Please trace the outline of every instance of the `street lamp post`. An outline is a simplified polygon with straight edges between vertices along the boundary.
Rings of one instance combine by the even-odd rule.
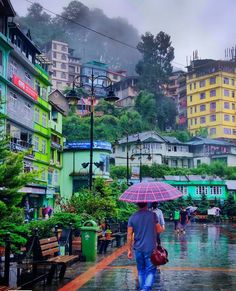
[[[142,143],[139,137],[137,141],[137,146],[139,149],[139,169],[140,167],[139,172],[139,178],[141,184],[142,181],[142,169],[141,171],[142,165]]]
[[[88,85],[91,89],[90,104],[90,152],[89,173],[89,187],[90,191],[92,189],[93,175],[93,152],[94,130],[94,110],[95,90],[96,86],[95,81],[101,80],[109,82],[107,86],[102,85],[102,89],[109,90],[108,94],[104,99],[104,100],[109,101],[114,101],[112,102],[119,100],[119,98],[115,96],[114,92],[112,89],[112,82],[110,78],[106,76],[102,75],[99,75],[95,76],[92,67],[92,72],[90,76],[80,74],[75,77],[72,84],[73,84],[72,90],[70,90],[66,96],[69,99],[73,100],[77,99],[77,102],[80,98],[80,97],[78,93],[76,92],[75,88],[82,88],[86,85],[81,82],[81,78],[87,78],[91,81],[90,82],[91,85],[86,84],[87,87]],[[78,85],[76,84],[76,80],[80,79],[80,84]]]

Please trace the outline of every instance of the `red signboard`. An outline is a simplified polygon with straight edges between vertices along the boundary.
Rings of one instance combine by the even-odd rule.
[[[26,83],[21,80],[18,76],[14,75],[13,76],[13,80],[12,80],[14,84],[30,96],[36,101],[38,100],[38,93]]]

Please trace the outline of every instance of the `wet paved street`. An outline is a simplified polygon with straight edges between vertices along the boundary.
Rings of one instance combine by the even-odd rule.
[[[174,233],[172,224],[168,224],[166,232],[162,234],[162,239],[163,245],[169,250],[169,263],[161,268],[161,272],[157,276],[153,290],[172,291],[184,290],[209,291],[217,291],[236,290],[236,224],[209,224],[205,225],[201,224],[193,224],[188,226],[185,234],[178,235]],[[136,290],[136,279],[137,275],[135,262],[127,259],[125,248],[113,250],[110,249],[107,256],[99,256],[98,262],[96,266],[91,263],[79,263],[68,270],[67,275],[75,279],[70,282],[68,280],[63,282],[63,286],[59,290],[63,291],[86,290],[98,290],[103,291],[118,290]],[[44,290],[57,290],[55,286],[48,287]]]

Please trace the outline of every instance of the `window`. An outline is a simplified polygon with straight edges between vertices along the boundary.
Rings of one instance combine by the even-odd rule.
[[[57,152],[57,164],[59,164],[60,166],[61,160],[61,153],[59,152]]]
[[[26,119],[30,119],[31,105],[29,103],[25,103],[24,108],[24,116]]]
[[[61,57],[62,60],[66,60],[67,58],[65,54],[62,54]]]
[[[17,64],[13,61],[11,61],[10,64],[10,77],[13,77],[13,75],[17,74],[18,68]]]
[[[216,90],[214,89],[212,90],[210,90],[210,97],[212,97],[216,96]]]
[[[223,130],[224,134],[226,134],[230,135],[231,133],[231,129],[229,128],[224,128]]]
[[[188,194],[188,190],[186,186],[176,186],[176,190],[177,188],[183,195],[187,195]]]
[[[194,108],[195,114],[197,111],[197,106],[195,106]]]
[[[233,87],[235,84],[235,80],[233,79],[231,81]]]
[[[61,69],[66,69],[66,64],[65,63],[61,63]]]
[[[67,48],[64,44],[61,48],[62,51],[66,52],[67,50]]]
[[[205,116],[201,116],[200,119],[200,124],[204,124],[206,121],[206,117]]]
[[[192,96],[189,96],[189,99],[191,103],[192,101]]]
[[[216,115],[214,114],[215,115],[210,115],[210,121],[212,122],[216,121]]]
[[[53,43],[53,48],[56,49],[57,49],[57,44],[55,43]]]
[[[235,96],[235,92],[233,90],[232,92],[231,95],[232,93],[232,98],[236,97]]]
[[[39,151],[39,137],[35,136],[34,139],[34,149],[35,151]]]
[[[193,125],[193,119],[190,119],[190,125]]]
[[[195,126],[197,123],[197,118],[195,118]]]
[[[230,115],[226,114],[224,116],[224,121],[230,121]]]
[[[53,52],[53,58],[57,58],[57,53],[55,52]]]
[[[53,61],[53,67],[56,67],[56,61]]]
[[[196,195],[203,195],[203,194],[207,195],[208,193],[208,191],[207,186],[197,186],[196,189]]]
[[[229,102],[224,102],[224,108],[226,109],[230,109],[230,105]]]
[[[40,109],[36,107],[35,110],[35,122],[39,123],[40,121]]]
[[[196,89],[196,83],[194,83],[194,89]]]
[[[65,72],[61,72],[61,78],[66,79],[66,73]]]
[[[189,89],[191,92],[192,88],[192,83],[190,83],[189,85]]]
[[[47,117],[46,113],[43,113],[42,116],[42,125],[45,127],[47,127]]]
[[[192,114],[192,107],[190,107],[190,114]]]
[[[205,92],[201,93],[200,94],[200,99],[205,99]]]
[[[232,116],[232,122],[235,122],[235,116]]]
[[[53,71],[53,77],[56,77],[57,75],[56,71]]]
[[[216,83],[216,77],[211,77],[210,79],[210,83],[211,85]]]
[[[58,183],[58,172],[56,169],[54,172],[54,184],[57,185]]]
[[[42,89],[42,97],[45,101],[47,98],[47,90],[44,86]]]
[[[235,110],[235,105],[236,104],[232,103],[232,110]]]
[[[31,77],[29,73],[27,72],[25,72],[25,77],[24,78],[26,83],[31,84]]]
[[[10,101],[9,99],[10,103],[10,107],[13,109],[16,109],[17,105],[17,97],[15,93],[11,92],[10,93]]]
[[[216,128],[210,128],[210,135],[212,135],[216,134]]]
[[[44,138],[42,141],[42,153],[45,154],[46,154],[46,141]]]
[[[46,169],[44,168],[42,168],[41,178],[44,182],[46,179]]]
[[[206,110],[206,106],[207,105],[203,104],[201,105],[200,106],[200,110],[201,112]]]
[[[224,76],[223,83],[225,84],[229,84],[229,78],[225,77]]]
[[[41,89],[40,84],[38,80],[35,81],[36,90],[39,96],[41,95]]]
[[[48,184],[51,185],[52,185],[53,176],[53,172],[49,170],[48,171]]]
[[[171,167],[177,167],[178,164],[176,159],[172,160],[171,161]]]
[[[199,87],[204,87],[205,85],[205,80],[201,80],[199,83]]]
[[[230,90],[224,89],[224,96],[229,97],[230,96],[229,91]]]
[[[222,193],[222,187],[220,186],[210,186],[210,194],[213,195],[221,195]]]

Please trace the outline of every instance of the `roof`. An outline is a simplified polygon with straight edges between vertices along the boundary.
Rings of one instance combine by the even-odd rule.
[[[185,176],[177,176],[167,175],[163,177],[165,178],[163,179],[167,180],[182,181],[188,181],[187,177]]]
[[[216,176],[212,177],[214,176],[194,175],[186,175],[182,176],[174,175],[167,175],[163,177],[165,180],[182,181],[213,181],[211,180],[218,181],[222,181],[222,179]]]
[[[8,0],[0,0],[0,15],[4,15],[8,16],[13,17],[16,15],[16,12],[15,12],[13,7],[10,1]]]
[[[187,142],[184,144],[195,146],[207,144],[205,145],[210,145],[227,146],[234,146],[234,144],[221,140],[211,139],[200,137],[194,137],[193,139],[188,142]]]
[[[162,136],[163,139],[167,142],[171,144],[184,144],[176,138],[177,137],[167,136]]]
[[[164,143],[165,141],[160,135],[153,131],[146,131],[148,132],[144,132],[131,135],[128,135],[128,141],[129,143],[136,142],[139,138],[141,141],[142,142],[155,142]],[[127,137],[124,137],[117,142],[120,144],[127,143]]]
[[[225,183],[226,181],[226,186],[228,190],[236,190],[236,180],[226,180]]]

